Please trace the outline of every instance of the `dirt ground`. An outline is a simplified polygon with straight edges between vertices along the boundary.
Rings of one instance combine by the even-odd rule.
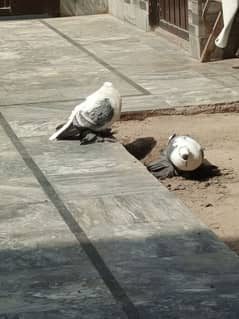
[[[200,219],[235,251],[239,254],[239,143],[239,114],[227,113],[229,114],[204,114],[188,116],[167,116],[149,117],[144,120],[122,121],[115,124],[113,128],[116,133],[117,139],[127,145],[128,150],[144,163],[147,163],[157,158],[159,154],[159,150],[167,144],[168,137],[174,133],[181,134],[189,134],[201,143],[205,151],[205,157],[212,163],[218,166],[221,172],[221,176],[216,176],[204,181],[187,180],[181,177],[169,178],[161,181],[168,189],[176,194]],[[153,144],[156,139],[156,145]]]

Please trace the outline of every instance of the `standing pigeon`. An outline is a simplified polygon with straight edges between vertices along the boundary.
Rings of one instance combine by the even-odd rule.
[[[110,129],[113,123],[120,118],[121,110],[122,103],[120,94],[118,90],[114,88],[113,84],[110,82],[105,82],[102,87],[92,94],[87,97],[85,101],[75,107],[70,116],[66,124],[58,126],[56,132],[48,140],[63,139],[72,139],[77,138],[83,143],[87,143],[95,141],[99,138],[100,142],[102,139],[103,133]]]
[[[169,139],[166,149],[161,151],[160,155],[160,159],[154,162],[150,163],[147,167],[149,171],[153,173],[156,177],[161,178],[172,177],[176,175],[184,175],[185,172],[193,172],[199,168],[202,164],[204,159],[204,153],[202,148],[200,144],[192,138],[188,136],[178,136],[174,133]]]

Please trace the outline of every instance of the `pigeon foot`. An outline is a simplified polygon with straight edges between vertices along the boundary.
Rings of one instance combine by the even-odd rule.
[[[71,124],[67,129],[67,130],[61,133],[57,138],[57,140],[79,140],[81,145],[85,145],[95,143],[112,142],[110,143],[116,142],[116,140],[111,129],[106,129],[102,131],[98,132],[93,131],[87,128],[84,128],[78,127],[73,124]],[[56,130],[58,130],[65,124],[63,124],[56,126]]]

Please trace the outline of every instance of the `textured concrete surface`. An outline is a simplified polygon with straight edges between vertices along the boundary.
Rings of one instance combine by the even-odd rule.
[[[154,319],[158,318],[237,319],[239,312],[239,259],[221,242],[185,207],[156,180],[147,172],[145,168],[118,143],[81,146],[75,141],[50,142],[48,138],[58,124],[65,120],[74,104],[100,85],[105,80],[112,80],[124,94],[124,111],[165,107],[163,96],[178,102],[176,94],[168,94],[167,80],[175,86],[172,92],[185,92],[189,85],[200,96],[198,89],[204,92],[211,79],[203,76],[201,66],[184,55],[177,55],[170,46],[164,48],[169,55],[160,54],[164,62],[172,55],[185,65],[177,64],[178,72],[168,62],[158,64],[160,60],[158,37],[142,33],[107,16],[39,21],[2,22],[0,30],[1,36],[0,66],[1,70],[0,147],[0,319],[84,319],[131,318]],[[222,64],[214,64],[206,72],[214,77]],[[226,87],[230,80],[229,67],[233,61],[227,62],[228,73],[221,85]],[[160,77],[154,74],[161,66]]]
[[[0,92],[1,96],[0,105],[23,104],[37,102],[71,101],[73,106],[79,99],[83,98],[101,85],[103,81],[110,80],[119,88],[123,96],[123,111],[127,111],[164,109],[189,105],[208,104],[239,101],[238,82],[239,76],[238,69],[232,67],[238,65],[237,60],[227,60],[206,64],[201,64],[188,56],[186,52],[156,34],[143,32],[108,15],[98,15],[95,16],[24,21],[1,22],[0,34],[1,44],[0,60],[1,81]]]

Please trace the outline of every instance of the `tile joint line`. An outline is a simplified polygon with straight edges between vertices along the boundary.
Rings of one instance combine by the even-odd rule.
[[[56,33],[70,43],[85,53],[103,66],[107,69],[112,72],[119,77],[129,84],[137,90],[145,95],[151,95],[151,93],[146,89],[141,86],[118,70],[114,67],[109,64],[92,52],[86,48],[81,44],[77,42],[56,28],[44,20],[40,19],[39,21],[44,25]]]

